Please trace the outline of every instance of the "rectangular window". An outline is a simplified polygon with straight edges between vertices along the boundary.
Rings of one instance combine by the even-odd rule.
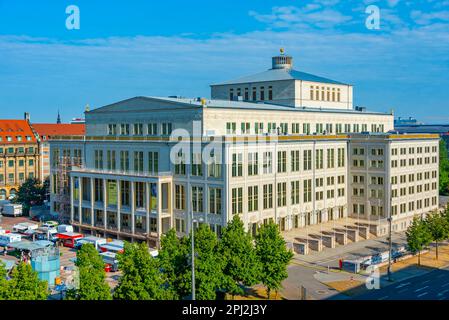
[[[300,168],[300,151],[298,150],[292,150],[291,153],[291,171],[294,172],[299,172]]]
[[[185,175],[186,173],[186,163],[185,154],[180,151],[179,151],[176,157],[175,162],[175,174],[180,175]]]
[[[110,170],[116,170],[116,152],[113,150],[107,150],[107,169]]]
[[[251,212],[258,211],[258,186],[252,186],[248,187],[248,212]]]
[[[323,153],[324,155],[323,149],[318,149],[320,150],[316,150],[316,158],[315,165],[316,169],[323,169],[324,165],[323,162]]]
[[[143,124],[141,123],[138,123],[134,124],[134,135],[143,135]]]
[[[291,204],[294,205],[299,204],[300,200],[300,181],[298,180],[296,181],[291,181]]]
[[[273,185],[271,184],[266,184],[264,185],[263,186],[263,209],[272,209],[273,207]]]
[[[286,151],[278,151],[277,168],[277,172],[280,173],[284,173],[287,171],[287,167],[286,163],[287,163],[286,155]]]
[[[277,184],[277,203],[278,207],[281,207],[286,206],[287,202],[286,191],[286,182],[282,182]]]
[[[148,135],[155,136],[157,135],[157,123],[149,123],[147,127],[148,133]]]
[[[128,171],[129,169],[129,152],[127,151],[120,151],[120,170],[123,171]]]
[[[243,175],[243,154],[241,153],[235,153],[233,154],[232,155],[232,177],[242,177]]]
[[[175,187],[175,209],[181,210],[185,210],[185,189],[184,185],[180,185],[176,184]]]
[[[171,135],[172,131],[172,123],[162,123],[162,135],[167,136]]]
[[[148,153],[148,157],[149,165],[148,169],[150,173],[155,174],[159,172],[159,166],[158,168],[159,158],[159,153],[157,152],[152,151]]]
[[[243,213],[243,188],[241,187],[237,188],[233,188],[232,191],[232,214],[239,214]]]
[[[143,156],[143,152],[141,151],[134,151],[134,171],[137,172],[143,172],[144,164]]]
[[[252,153],[248,153],[248,175],[250,176],[257,175],[258,173],[258,153],[256,152]]]
[[[336,167],[335,166],[335,150],[333,149],[327,149],[327,167],[328,169]]]
[[[201,187],[196,186],[192,186],[192,208],[193,212],[203,212],[203,188]]]
[[[304,171],[311,170],[312,168],[312,150],[304,150],[303,153],[303,169]]]
[[[272,152],[264,152],[263,155],[263,173],[266,174],[271,174],[272,172]]]
[[[312,200],[312,179],[307,179],[303,181],[303,202],[306,203],[311,202]]]
[[[213,214],[221,214],[222,212],[221,208],[222,198],[222,189],[220,188],[216,188],[212,187],[210,188],[209,189],[209,212]]]
[[[120,127],[121,131],[120,132],[121,135],[129,135],[130,131],[129,124],[121,124]]]
[[[95,169],[103,169],[103,150],[95,150],[94,155],[95,153],[95,161],[94,166],[95,164]]]
[[[193,176],[201,176],[203,175],[202,164],[202,154],[200,153],[192,153],[191,173],[192,175]]]
[[[210,155],[210,162],[208,165],[208,176],[211,177],[216,178],[220,178],[221,176],[221,162],[219,156],[217,155],[212,151]]]

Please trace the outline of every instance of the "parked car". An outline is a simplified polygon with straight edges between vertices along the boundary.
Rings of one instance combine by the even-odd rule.
[[[19,234],[13,233],[10,233],[6,234],[0,235],[0,246],[6,247],[7,246],[11,243],[15,242],[19,242],[22,240],[22,236]]]
[[[41,222],[46,222],[51,221],[55,218],[51,215],[47,214],[39,214],[31,218],[32,221]]]
[[[43,227],[52,228],[56,228],[59,224],[58,222],[51,220],[47,221],[41,226]]]

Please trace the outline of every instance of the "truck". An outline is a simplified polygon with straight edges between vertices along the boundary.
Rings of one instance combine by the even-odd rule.
[[[75,244],[75,248],[79,249],[84,244],[88,243],[93,244],[96,250],[100,251],[100,246],[106,244],[107,240],[103,238],[92,236],[88,236],[77,240]]]
[[[57,228],[57,232],[60,233],[72,233],[74,232],[73,227],[74,226],[63,224],[62,225],[58,225]]]
[[[15,217],[23,215],[22,214],[22,210],[23,208],[21,204],[4,204],[3,207],[2,214],[5,216],[11,216]]]
[[[12,233],[6,233],[8,234],[4,234],[0,235],[0,246],[5,247],[14,242],[19,242],[22,240],[22,236],[20,234]]]
[[[19,223],[13,226],[13,232],[24,233],[25,233],[30,230],[36,230],[38,227],[38,225],[33,223],[23,222],[21,223]]]
[[[105,270],[114,272],[118,271],[118,267],[119,263],[117,258],[116,257],[116,253],[108,252],[101,252],[100,255],[105,263]]]
[[[124,242],[120,240],[112,240],[114,241],[107,242],[104,244],[100,245],[100,251],[103,252],[122,253],[124,252]]]

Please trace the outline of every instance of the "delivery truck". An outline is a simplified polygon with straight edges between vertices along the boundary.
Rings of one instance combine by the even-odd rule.
[[[23,215],[22,214],[22,205],[20,204],[5,204],[3,207],[2,214],[5,216],[11,216],[15,217]]]

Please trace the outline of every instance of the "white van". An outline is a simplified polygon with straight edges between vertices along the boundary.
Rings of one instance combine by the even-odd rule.
[[[100,246],[106,244],[107,240],[103,238],[92,236],[87,236],[76,241],[76,243],[75,247],[78,248],[79,248],[84,244],[88,243],[93,244],[96,250],[100,251]]]
[[[13,232],[25,233],[26,232],[30,230],[35,230],[39,227],[38,224],[26,222],[21,222],[23,223],[19,223],[13,226]]]
[[[57,228],[57,232],[60,233],[73,233],[74,231],[73,226],[69,225],[61,224],[63,225],[58,225]]]
[[[4,204],[3,207],[2,214],[5,216],[14,216],[12,217],[21,216],[22,214],[22,205],[20,204]]]
[[[0,235],[0,246],[6,247],[7,246],[11,243],[16,242],[20,242],[22,238],[23,237],[19,234],[13,233],[7,233],[9,234],[4,234]]]

